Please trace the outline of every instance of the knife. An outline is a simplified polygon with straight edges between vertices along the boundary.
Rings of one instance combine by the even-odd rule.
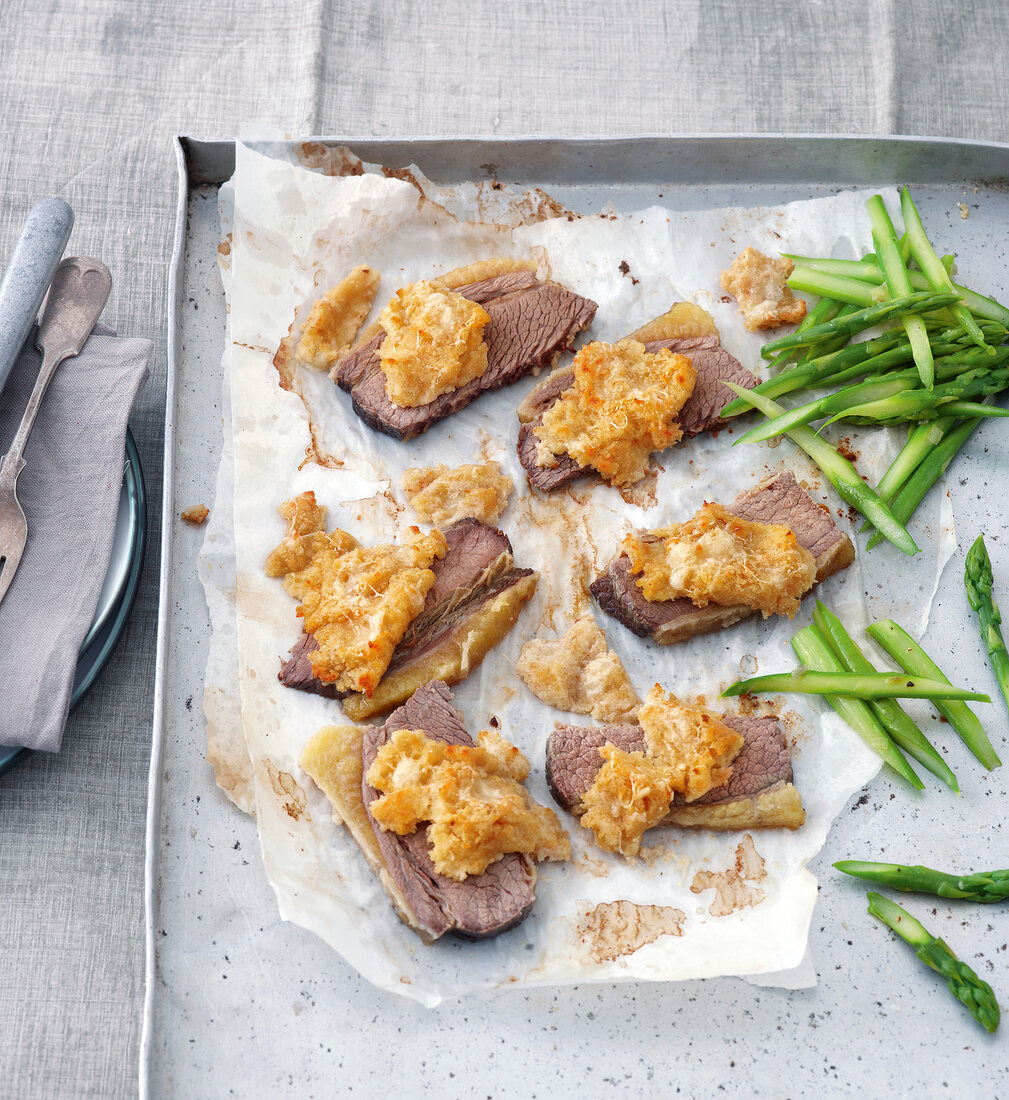
[[[51,197],[36,203],[29,213],[0,286],[0,391],[1,393],[35,320],[61,258],[74,223],[74,215],[70,206],[60,198]]]

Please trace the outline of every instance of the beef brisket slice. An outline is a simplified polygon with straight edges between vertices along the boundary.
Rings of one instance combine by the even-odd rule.
[[[669,601],[649,601],[642,594],[627,557],[620,553],[589,588],[602,610],[616,618],[640,637],[650,636],[660,644],[675,644],[697,635],[724,628],[758,613],[748,607],[724,607],[713,603],[701,609],[685,598]],[[754,489],[742,492],[728,508],[732,513],[750,521],[787,525],[793,532],[799,544],[811,552],[816,560],[818,583],[849,565],[854,560],[854,549],[849,538],[836,527],[828,512],[813,501],[788,470],[767,479]]]
[[[391,662],[371,697],[356,693],[342,693],[314,676],[309,655],[318,647],[313,635],[303,634],[280,669],[279,679],[285,686],[331,698],[342,698],[345,712],[356,721],[385,712],[403,702],[419,684],[436,677],[456,684],[478,666],[488,651],[512,628],[523,605],[534,593],[538,577],[529,569],[515,569],[509,540],[502,531],[473,519],[464,519],[444,529],[447,546],[446,555],[431,564],[434,580],[420,615],[412,623],[393,654]]]
[[[723,383],[727,381],[751,389],[759,380],[718,343],[717,336],[686,339],[673,339],[647,342],[644,346],[650,354],[665,348],[689,356],[697,374],[693,392],[676,417],[685,436],[693,436],[718,427],[724,423],[720,418],[721,410],[736,396]],[[574,383],[574,371],[568,367],[553,372],[529,393],[519,409],[520,426],[517,449],[520,461],[527,472],[530,485],[543,491],[549,491],[569,483],[591,470],[582,467],[568,455],[556,456],[557,466],[542,466],[537,463],[537,442],[535,430],[547,409]]]
[[[578,333],[593,320],[597,304],[558,285],[539,283],[530,272],[515,272],[459,288],[460,294],[483,305],[490,318],[483,335],[488,349],[486,370],[477,378],[421,407],[405,408],[393,404],[387,396],[378,353],[384,335],[381,331],[347,356],[334,373],[337,384],[350,391],[354,410],[369,426],[401,440],[413,439],[443,418],[467,406],[484,391],[510,384],[525,374],[551,364],[558,353],[570,347]]]
[[[792,784],[793,774],[785,735],[776,718],[747,715],[724,715],[723,722],[742,735],[745,742],[733,763],[729,781],[687,805],[678,794],[664,823],[713,828],[796,826],[795,803],[801,812],[801,801]],[[582,799],[603,763],[599,750],[607,742],[627,752],[646,751],[645,736],[639,725],[622,725],[598,727],[558,726],[547,741],[546,778],[553,797],[565,809],[578,814]],[[790,812],[781,813],[784,804]]]
[[[384,863],[409,911],[410,923],[427,938],[436,939],[449,931],[473,940],[495,935],[516,925],[526,916],[533,905],[536,867],[528,856],[512,853],[490,865],[482,875],[470,876],[461,884],[436,872],[431,861],[426,827],[404,836],[382,830],[368,814]],[[398,729],[422,729],[427,736],[450,744],[473,744],[456,711],[450,706],[451,693],[443,683],[433,682],[420,687],[406,704],[392,713],[383,727],[368,727],[362,743],[362,763],[365,777],[379,750]],[[379,795],[364,779],[361,787],[366,809]]]

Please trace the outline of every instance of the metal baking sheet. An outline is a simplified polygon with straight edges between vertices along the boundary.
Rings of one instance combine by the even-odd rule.
[[[675,984],[525,990],[447,1004],[432,1012],[371,987],[310,933],[280,921],[258,854],[255,825],[224,800],[203,760],[202,689],[209,624],[196,564],[201,532],[176,521],[182,507],[212,500],[221,440],[220,371],[225,315],[217,263],[217,187],[234,168],[234,143],[178,138],[178,221],[172,271],[158,670],[149,800],[146,910],[148,946],[140,1093],[157,1096],[377,1095],[393,1080],[402,1096],[667,1095],[675,1086],[690,1095],[838,1095],[892,1086],[926,1095],[1004,1070],[1004,1055],[909,952],[864,914],[865,890],[830,871],[833,858],[879,857],[966,868],[1006,863],[1000,811],[1009,792],[1005,769],[987,775],[950,736],[945,741],[965,793],[957,800],[932,785],[917,797],[882,773],[840,816],[813,868],[822,886],[809,940],[820,983],[811,990],[762,989],[731,978]],[[318,162],[329,145],[347,144],[363,159],[399,168],[415,162],[438,183],[487,178],[546,189],[568,207],[591,212],[607,201],[625,211],[660,202],[673,209],[776,203],[834,193],[840,188],[910,183],[932,236],[955,249],[964,279],[998,298],[1009,297],[1004,225],[1009,224],[1009,145],[910,138],[705,136],[599,140],[356,140],[351,137],[251,144],[262,153]],[[945,659],[953,678],[992,687],[960,581],[966,536],[985,529],[998,578],[1009,578],[1009,546],[1001,535],[1009,445],[1001,421],[990,421],[977,432],[946,480],[962,542],[941,579],[925,644]],[[1006,911],[910,899],[909,903],[1008,999]],[[1006,750],[1007,722],[1001,711],[991,726],[996,746]]]

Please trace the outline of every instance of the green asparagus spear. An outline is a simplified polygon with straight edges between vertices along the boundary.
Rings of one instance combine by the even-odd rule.
[[[863,482],[849,461],[839,454],[828,442],[806,427],[799,427],[788,431],[789,437],[813,459],[841,497],[855,508],[905,554],[912,555],[918,552],[918,548],[905,528],[895,520],[891,511],[869,486]],[[745,402],[768,416],[780,415],[785,411],[782,406],[760,395],[728,382],[723,382]]]
[[[995,1032],[1000,1018],[999,1008],[991,987],[976,975],[972,969],[956,957],[943,940],[933,936],[902,907],[874,892],[869,892],[867,896],[869,901],[868,912],[894,931],[912,946],[920,959],[945,978],[949,989],[983,1027],[990,1032]]]
[[[909,674],[927,677],[934,680],[946,680],[944,674],[918,644],[899,626],[890,619],[872,624],[867,630],[867,634],[875,641]],[[936,699],[935,705],[982,764],[989,769],[1000,766],[1001,762],[976,715],[962,701],[943,701]]]
[[[877,493],[883,500],[889,501],[905,483],[931,451],[942,439],[954,422],[953,418],[940,418],[931,422],[912,426],[906,443],[885,473],[876,488]]]
[[[867,704],[857,699],[828,695],[824,700],[830,705],[882,760],[906,780],[914,789],[921,790],[925,786],[898,748],[892,741]],[[797,632],[792,639],[791,644],[799,659],[808,667],[828,672],[839,672],[843,666],[815,626],[809,626]]]
[[[908,714],[892,699],[878,699],[870,702],[870,707],[894,742],[904,751],[910,754],[958,794],[959,789],[955,776]],[[814,614],[815,624],[845,668],[852,673],[873,674],[877,671],[845,629],[839,618],[817,599]]]
[[[951,685],[948,681],[893,673],[858,674],[844,671],[829,673],[818,671],[798,671],[794,673],[768,674],[734,682],[721,693],[724,698],[763,692],[777,692],[822,695],[835,695],[865,700],[903,698],[951,699],[990,702],[990,696]]]
[[[872,223],[872,233],[875,250],[884,274],[888,290],[892,298],[905,297],[910,294],[912,289],[895,231],[881,196],[875,195],[868,200],[867,205]],[[922,384],[928,389],[932,386],[934,369],[932,352],[924,322],[919,315],[903,315],[901,319],[910,341]]]
[[[764,357],[790,348],[815,345],[842,335],[851,336],[893,317],[914,316],[953,304],[958,298],[956,292],[939,294],[929,291],[912,293],[883,302],[800,332],[795,332],[764,345],[761,350]]]
[[[908,188],[901,189],[901,207],[906,236],[912,253],[933,289],[951,291],[953,286],[949,275],[928,239]],[[981,347],[986,348],[993,354],[995,349],[989,348],[980,329],[964,303],[959,301],[950,307],[954,315],[974,341]]]
[[[796,265],[786,284],[793,290],[825,296],[838,301],[865,308],[872,306],[890,297],[886,287],[876,287],[860,281],[802,265]]]
[[[847,874],[878,883],[901,891],[923,893],[950,899],[961,899],[988,904],[1009,899],[1009,869],[1004,869],[958,876],[919,865],[906,865],[846,860],[834,862],[834,867]]]
[[[991,665],[1004,699],[1009,707],[1009,656],[1000,627],[1001,621],[1000,611],[992,596],[993,575],[990,561],[984,542],[983,534],[979,534],[966,556],[964,581],[970,606],[978,615],[981,637],[987,649]]]

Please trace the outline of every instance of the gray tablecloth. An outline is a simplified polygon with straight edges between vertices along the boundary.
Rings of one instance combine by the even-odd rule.
[[[151,491],[152,547],[133,620],[120,651],[70,725],[59,756],[38,755],[0,782],[0,1093],[21,1098],[134,1095],[143,985],[143,842],[154,667],[168,268],[176,185],[170,137],[178,132],[225,137],[267,126],[272,133],[383,136],[749,132],[910,133],[1004,140],[1009,112],[1008,5],[1001,1],[854,0],[851,4],[692,0],[600,4],[597,0],[447,0],[431,5],[410,0],[228,0],[201,2],[9,0],[0,7],[0,181],[0,256],[7,257],[29,206],[47,193],[65,197],[78,214],[70,251],[102,256],[113,272],[115,290],[104,317],[123,334],[155,339],[152,378],[141,396],[132,422]]]

